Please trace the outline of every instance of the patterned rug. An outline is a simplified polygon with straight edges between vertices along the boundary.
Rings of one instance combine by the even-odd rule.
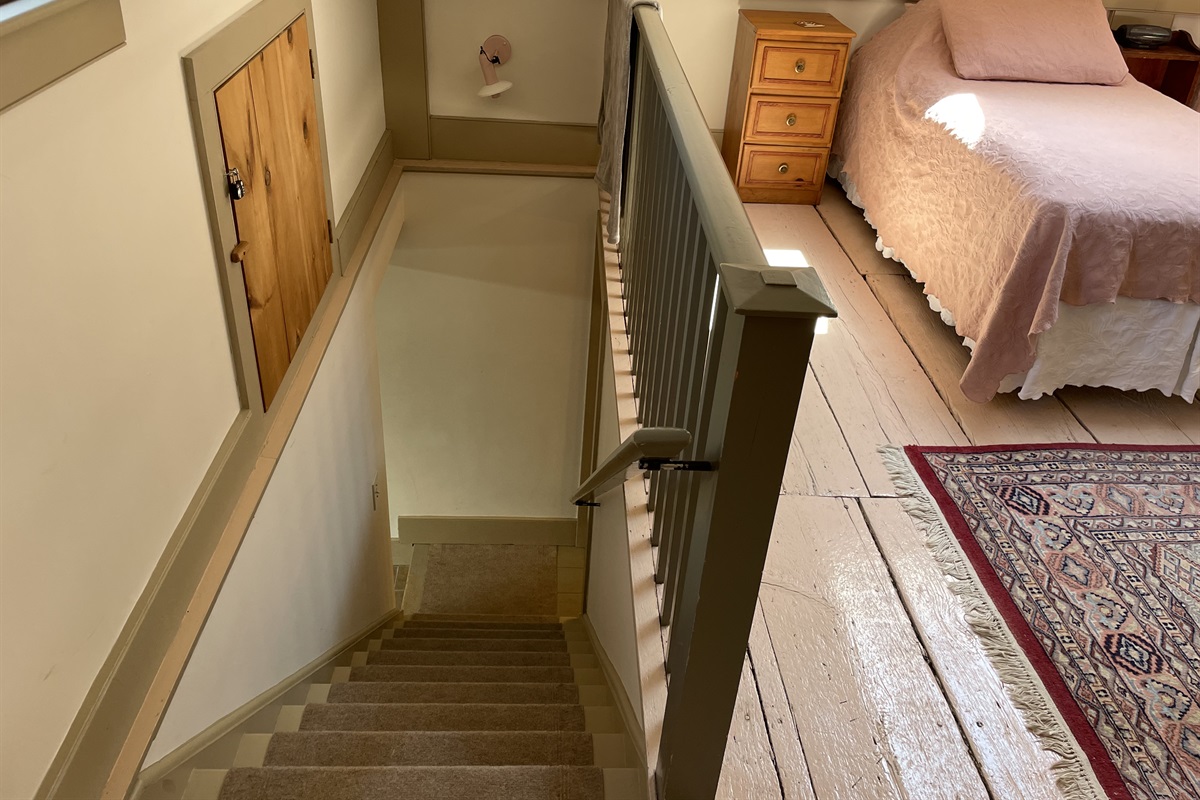
[[[1067,796],[1139,800],[1200,798],[1200,447],[1151,447],[1084,445],[912,448],[885,453],[910,511],[929,534],[931,546],[966,606],[967,615],[1031,728],[1062,759],[1055,772]]]

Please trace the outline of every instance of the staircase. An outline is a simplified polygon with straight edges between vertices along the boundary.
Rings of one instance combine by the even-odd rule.
[[[274,733],[243,735],[232,770],[194,770],[183,800],[544,800],[646,800],[645,779],[580,620],[561,622],[556,618],[413,614],[356,654],[351,666],[336,669],[331,683],[311,686],[305,706],[283,706]]]

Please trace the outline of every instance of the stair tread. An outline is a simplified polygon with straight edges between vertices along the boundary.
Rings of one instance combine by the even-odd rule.
[[[491,704],[564,703],[578,703],[580,696],[580,687],[570,682],[544,683],[453,681],[433,683],[390,681],[378,682],[356,681],[331,685],[327,699],[328,703],[364,702],[379,703],[487,703]]]
[[[415,800],[462,800],[466,798],[487,798],[491,800],[605,800],[603,769],[585,766],[477,766],[473,767],[269,767],[233,769],[227,772],[219,800]]]
[[[568,652],[569,648],[566,639],[528,639],[510,638],[494,639],[472,638],[437,638],[406,637],[402,638],[382,638],[382,650],[434,650],[460,652],[471,651],[481,651]]]
[[[593,735],[586,732],[504,731],[303,731],[281,732],[271,736],[263,766],[437,766],[594,765]]]
[[[539,615],[502,615],[480,614],[443,614],[418,612],[409,615],[407,619],[414,621],[472,621],[495,622],[539,622],[561,624],[561,618],[557,616]]]
[[[484,651],[439,651],[397,650],[369,651],[366,664],[416,666],[541,666],[568,667],[572,666],[571,654],[564,652]]]
[[[350,668],[350,682],[364,681],[377,682],[454,682],[525,683],[545,682],[554,683],[571,683],[576,681],[575,670],[571,667],[509,666],[425,666],[369,664]]]
[[[400,627],[391,629],[393,638],[458,639],[528,639],[565,640],[565,633],[561,628],[549,629],[532,629],[522,628],[514,629],[489,627],[481,628],[426,627]]]
[[[585,709],[578,704],[422,703],[398,704],[338,703],[334,704],[314,704],[306,707],[300,722],[300,730],[375,731],[586,731]]]
[[[411,629],[436,628],[453,629],[507,630],[562,630],[562,623],[556,622],[484,621],[432,620],[419,620],[415,619],[403,621],[403,627]]]

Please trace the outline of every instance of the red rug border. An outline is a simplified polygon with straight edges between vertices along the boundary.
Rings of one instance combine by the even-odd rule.
[[[1087,757],[1100,784],[1111,800],[1133,800],[1124,782],[1099,738],[1008,592],[1001,583],[988,559],[976,541],[960,511],[925,458],[925,453],[988,453],[1066,449],[1077,450],[1161,452],[1200,452],[1200,445],[1115,445],[1075,443],[970,446],[935,446],[907,445],[904,450],[923,485],[935,501],[1009,631],[1019,644],[1073,735]]]

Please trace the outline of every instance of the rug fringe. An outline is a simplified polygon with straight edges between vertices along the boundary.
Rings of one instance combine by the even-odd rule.
[[[943,573],[952,579],[951,590],[961,602],[966,621],[999,674],[1008,696],[1020,713],[1027,729],[1058,759],[1050,768],[1056,784],[1067,800],[1103,800],[1107,795],[1096,782],[1089,764],[1055,709],[1052,702],[983,589],[973,574],[964,555],[937,505],[916,473],[902,448],[888,445],[878,449],[898,493],[902,506],[925,535],[927,545]]]

